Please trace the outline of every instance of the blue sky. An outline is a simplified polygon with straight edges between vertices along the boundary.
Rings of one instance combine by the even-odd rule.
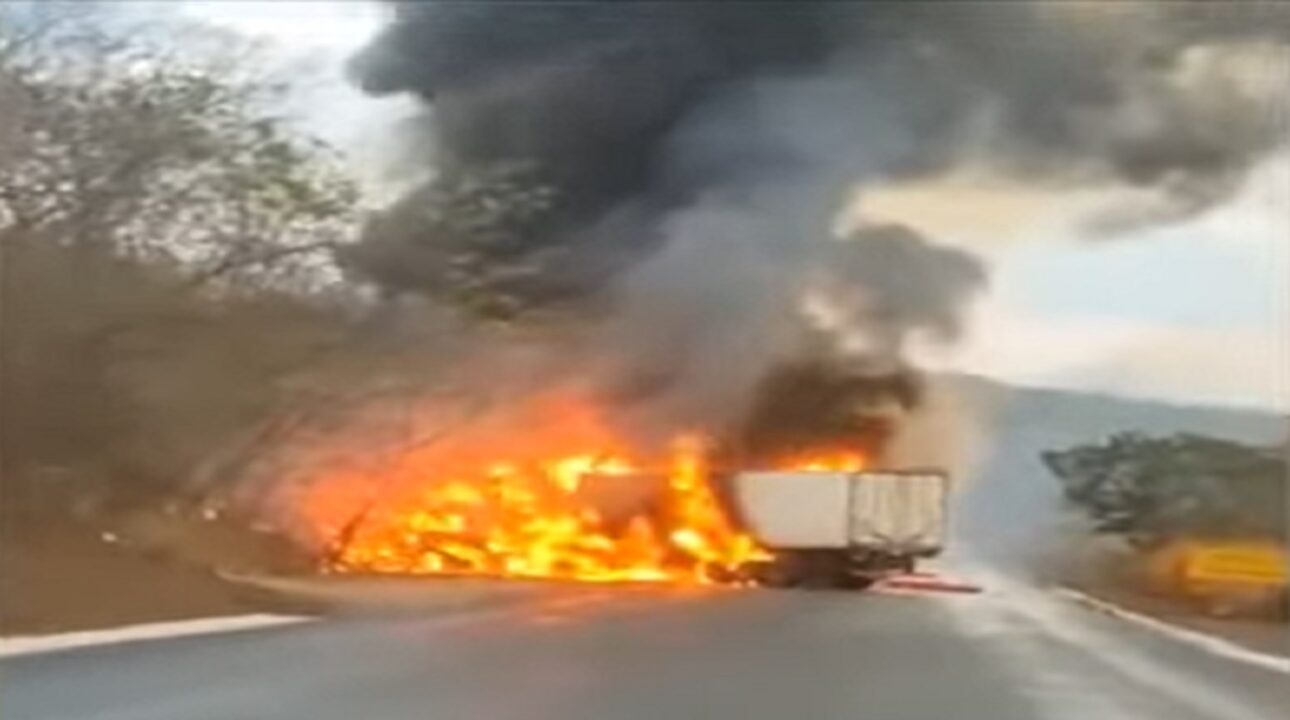
[[[912,189],[867,200],[877,213],[921,227],[933,236],[981,253],[993,268],[992,292],[973,310],[968,339],[958,347],[928,349],[925,359],[934,365],[984,374],[1019,383],[1068,387],[1186,402],[1229,404],[1290,410],[1290,213],[1290,155],[1274,158],[1231,203],[1184,223],[1112,239],[1091,240],[1078,237],[1075,208],[1097,199],[1090,196],[971,182]],[[184,15],[269,41],[287,57],[308,57],[336,70],[334,86],[317,89],[304,106],[307,121],[349,150],[359,171],[369,176],[379,154],[362,139],[387,135],[391,121],[409,107],[368,99],[345,85],[340,72],[344,58],[361,46],[382,26],[384,8],[365,2],[185,1],[174,6]]]

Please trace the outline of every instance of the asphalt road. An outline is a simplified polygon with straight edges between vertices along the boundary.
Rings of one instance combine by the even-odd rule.
[[[983,572],[987,593],[974,596],[743,591],[702,594],[671,591],[578,593],[505,608],[411,617],[317,622],[249,632],[141,642],[11,658],[0,664],[0,716],[7,720],[266,720],[280,718],[319,720],[461,719],[466,720],[762,719],[905,718],[910,720],[1113,719],[1283,718],[1290,705],[1290,675],[1233,661],[1109,617],[1100,616],[1043,593]]]

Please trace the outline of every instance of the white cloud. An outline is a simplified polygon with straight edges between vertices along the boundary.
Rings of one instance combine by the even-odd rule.
[[[292,49],[307,50],[331,50],[344,53],[351,52],[366,43],[384,22],[385,10],[379,3],[356,0],[295,0],[291,1],[245,0],[237,2],[210,0],[185,0],[179,7],[182,14],[196,20],[224,27],[245,35],[267,39]]]
[[[1040,237],[1066,236],[1071,226],[1110,192],[1067,188],[1058,191],[1047,187],[1028,185],[976,168],[967,168],[939,177],[865,188],[845,212],[843,225],[861,218],[881,222],[895,222],[910,226],[942,242],[989,254],[1009,244]]]
[[[920,348],[919,354],[935,367],[964,370],[1022,384],[1062,387],[1169,400],[1290,409],[1290,214],[1290,155],[1284,152],[1262,164],[1233,201],[1184,223],[1157,226],[1112,240],[1089,241],[1078,238],[1079,217],[1101,199],[1096,191],[1064,194],[966,175],[878,192],[860,200],[861,212],[915,224],[933,237],[980,252],[992,267],[992,292],[973,310],[963,345],[952,349]]]
[[[388,198],[398,179],[389,177],[395,159],[406,150],[406,139],[399,132],[400,125],[419,112],[418,102],[407,96],[376,98],[361,92],[346,75],[344,64],[386,24],[389,8],[383,3],[371,0],[183,0],[177,3],[141,3],[137,6],[153,12],[177,12],[181,17],[259,41],[274,69],[289,79],[293,88],[286,111],[304,130],[329,142],[344,154],[369,203],[379,204]]]
[[[989,298],[977,306],[970,316],[968,340],[956,348],[919,347],[915,353],[928,367],[964,371],[1025,385],[1066,388],[1179,402],[1257,407],[1285,412],[1290,410],[1290,342],[1284,334],[1252,328],[1188,327],[1161,323],[1093,318],[1040,316]]]

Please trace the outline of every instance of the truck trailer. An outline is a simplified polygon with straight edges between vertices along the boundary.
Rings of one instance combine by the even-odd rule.
[[[748,568],[748,575],[756,582],[772,586],[864,588],[888,575],[912,572],[920,559],[937,556],[945,544],[949,482],[945,472],[935,471],[743,471],[732,475],[730,489],[732,504],[741,524],[773,557]]]

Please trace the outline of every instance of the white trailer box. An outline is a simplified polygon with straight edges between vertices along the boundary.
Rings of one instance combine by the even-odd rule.
[[[852,472],[786,472],[758,471],[738,473],[735,478],[735,497],[740,515],[747,530],[762,544],[777,549],[847,548],[850,540],[849,519],[847,511]]]
[[[907,473],[861,472],[851,476],[849,503],[849,543],[853,547],[905,555],[920,556],[937,553],[944,545],[946,528],[947,482],[943,474],[911,472]]]
[[[898,555],[919,556],[937,553],[945,540],[948,477],[938,472],[884,472],[755,471],[736,474],[734,498],[747,531],[771,550],[860,550]]]

